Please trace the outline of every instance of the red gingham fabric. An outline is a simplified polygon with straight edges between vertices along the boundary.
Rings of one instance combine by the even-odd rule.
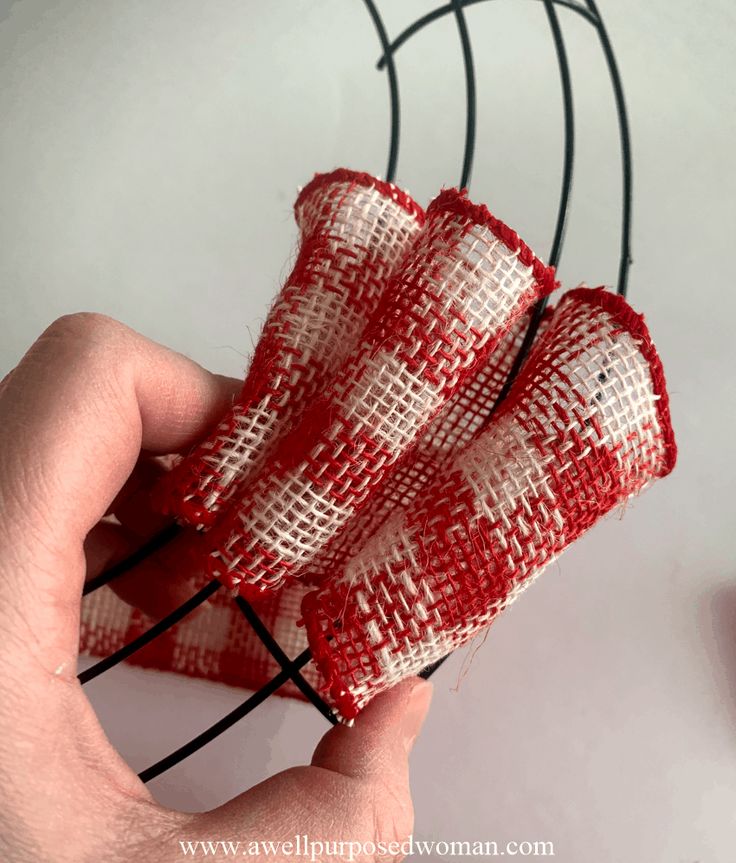
[[[174,469],[157,495],[158,503],[184,523],[207,530],[209,553],[191,587],[193,592],[213,575],[251,600],[289,657],[297,655],[309,642],[320,670],[308,665],[304,676],[320,687],[343,721],[350,721],[373,695],[444,655],[486,626],[560,551],[612,507],[671,469],[675,454],[661,369],[642,321],[621,299],[603,291],[573,290],[543,322],[536,347],[500,411],[487,421],[524,335],[530,304],[556,287],[553,274],[510,229],[455,190],[443,191],[425,212],[405,193],[368,175],[341,170],[314,178],[294,205],[301,240],[294,268],[269,314],[240,397],[212,434]],[[280,670],[222,589],[194,616],[177,625],[132,658],[135,663],[257,689]],[[153,624],[104,588],[83,602],[81,650],[96,656],[112,652]],[[298,694],[290,684],[280,694]]]
[[[317,176],[299,195],[294,209],[301,236],[299,254],[292,272],[269,313],[238,402],[209,437],[173,471],[161,497],[162,505],[185,523],[200,527],[209,525],[237,488],[263,465],[286,430],[295,424],[306,405],[322,392],[353,347],[375,311],[389,279],[425,219],[423,208],[394,186],[362,173],[338,170],[330,174]]]
[[[339,571],[398,506],[404,506],[412,502],[430,480],[439,474],[455,453],[472,439],[477,431],[486,423],[504,384],[522,342],[528,323],[528,315],[523,315],[504,337],[498,348],[455,393],[445,406],[428,425],[412,451],[410,458],[405,458],[375,491],[367,502],[329,546],[319,554],[305,572],[301,580],[306,583],[318,583],[325,577]]]
[[[255,634],[227,592],[221,589],[193,614],[126,659],[128,663],[142,667],[174,672],[225,684],[256,690],[271,680],[282,669]],[[105,657],[144,633],[155,621],[122,601],[106,586],[86,597],[82,604],[80,643],[80,653],[94,657]],[[300,605],[305,592],[304,587],[297,584],[265,598],[258,606],[258,615],[290,659],[298,656],[307,646],[305,630],[295,624],[301,618]],[[302,669],[303,676],[314,686],[320,685],[316,667],[311,663]],[[290,681],[276,692],[280,695],[301,698],[299,691]],[[201,578],[191,583],[191,594],[202,588],[208,579]]]
[[[299,576],[332,544],[359,510],[418,441],[428,424],[466,383],[531,304],[555,287],[554,275],[510,229],[454,189],[441,193],[429,207],[426,221],[387,286],[383,301],[357,344],[322,395],[314,400],[293,430],[277,445],[272,457],[212,532],[210,572],[251,600]]]
[[[566,294],[500,410],[485,430],[455,456],[440,476],[411,505],[397,509],[337,576],[304,598],[303,608],[310,644],[334,705],[344,719],[352,720],[371,697],[408,675],[414,674],[473,637],[520,594],[558,554],[606,513],[673,468],[675,454],[663,374],[642,319],[620,297],[602,290],[580,289]]]

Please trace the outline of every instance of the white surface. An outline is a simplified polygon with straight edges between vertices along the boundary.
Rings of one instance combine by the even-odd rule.
[[[734,230],[734,6],[731,2],[601,1],[623,73],[634,136],[635,228],[631,299],[647,315],[668,373],[680,459],[675,474],[632,504],[623,522],[611,519],[577,544],[491,631],[455,693],[464,656],[456,656],[437,674],[435,705],[413,757],[417,837],[440,839],[551,840],[565,862],[730,863],[736,854],[736,572],[733,550],[734,292],[731,260]],[[343,164],[379,173],[385,170],[388,122],[387,80],[372,67],[379,54],[375,34],[361,2],[197,3],[190,1],[0,2],[0,287],[2,303],[0,370],[10,369],[42,328],[61,313],[84,309],[103,311],[223,372],[238,374],[289,259],[295,236],[290,210],[296,187],[317,171]],[[506,1],[467,9],[476,51],[479,88],[479,137],[472,192],[546,255],[556,206],[561,158],[561,107],[553,50],[541,4]],[[573,214],[560,275],[567,284],[615,279],[619,220],[619,166],[613,106],[596,38],[585,22],[560,9],[573,67],[579,138]],[[458,179],[464,124],[463,73],[454,22],[446,18],[413,39],[398,56],[404,110],[398,180],[422,200]],[[307,707],[272,699],[256,715],[152,785],[160,800],[189,809],[210,807],[276,770],[307,759],[323,721]],[[234,706],[242,696],[228,688],[119,668],[89,688],[109,735],[136,769],[145,766]],[[381,2],[392,35],[435,4]]]

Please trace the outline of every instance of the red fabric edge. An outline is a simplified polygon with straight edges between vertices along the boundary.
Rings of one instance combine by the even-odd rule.
[[[562,299],[570,298],[606,312],[618,324],[635,338],[639,343],[639,349],[649,365],[654,391],[658,397],[656,407],[665,447],[665,469],[661,476],[667,476],[674,468],[677,457],[677,449],[671,419],[669,400],[662,363],[654,345],[643,315],[636,312],[629,304],[624,297],[602,287],[596,288],[577,288],[566,293]]]
[[[546,264],[537,257],[533,251],[519,236],[514,230],[493,215],[485,204],[475,204],[467,196],[467,190],[445,189],[432,201],[427,209],[428,216],[437,211],[450,212],[467,219],[475,224],[488,227],[494,235],[513,251],[517,252],[520,261],[525,265],[531,267],[535,279],[540,285],[542,296],[549,294],[559,286],[556,277],[555,268]]]
[[[327,173],[317,173],[314,177],[300,192],[295,202],[294,207],[295,212],[303,205],[308,197],[327,186],[340,183],[349,183],[374,189],[386,197],[394,201],[403,208],[406,212],[415,217],[420,225],[424,224],[426,217],[425,211],[410,195],[393,184],[379,179],[365,172],[361,172],[340,168]]]
[[[360,713],[356,700],[345,687],[341,679],[330,648],[329,639],[324,628],[320,625],[319,617],[325,613],[319,606],[317,589],[306,594],[302,599],[301,607],[302,617],[301,621],[305,626],[307,637],[313,660],[336,708],[342,718],[349,720],[353,719]]]

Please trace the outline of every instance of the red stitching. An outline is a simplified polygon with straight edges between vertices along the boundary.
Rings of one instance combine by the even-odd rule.
[[[535,278],[541,287],[543,296],[548,294],[560,286],[556,279],[555,268],[541,261],[515,231],[491,214],[486,205],[472,203],[467,196],[467,190],[458,190],[453,188],[444,190],[432,201],[427,209],[427,217],[438,211],[446,211],[468,219],[475,224],[488,227],[494,235],[506,245],[509,249],[518,253],[519,259],[524,265],[531,267]]]
[[[299,210],[311,195],[327,186],[342,183],[348,183],[374,189],[386,197],[396,202],[408,213],[416,218],[420,224],[424,223],[426,216],[424,209],[407,193],[393,184],[379,179],[365,172],[360,172],[342,168],[325,173],[316,173],[311,181],[303,187],[296,200],[294,207],[295,211]]]
[[[578,299],[595,308],[599,308],[609,314],[629,333],[639,341],[640,350],[649,364],[654,392],[658,397],[656,405],[661,431],[663,436],[666,455],[666,475],[672,471],[677,461],[677,448],[671,418],[669,398],[663,366],[645,321],[644,315],[637,313],[629,304],[624,297],[601,286],[596,288],[577,288],[567,292],[564,296]]]

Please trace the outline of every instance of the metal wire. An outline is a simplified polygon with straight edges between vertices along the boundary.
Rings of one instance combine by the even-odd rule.
[[[631,248],[633,193],[633,170],[630,131],[622,81],[613,49],[605,25],[594,0],[585,0],[591,14],[597,16],[597,30],[608,68],[613,89],[619,128],[622,168],[622,214],[621,241],[617,293],[625,297],[627,295],[629,271],[632,263]]]
[[[392,57],[400,47],[414,35],[429,24],[456,10],[456,0],[452,0],[449,4],[437,8],[424,15],[406,29],[390,44],[389,48],[379,60],[376,67],[380,70],[391,61]],[[581,3],[574,0],[552,0],[555,4],[572,10],[576,12],[596,27],[599,22],[597,12],[593,13]],[[460,6],[467,7],[482,2],[487,2],[487,0],[460,0]],[[539,3],[545,0],[538,0]]]
[[[236,597],[235,601],[253,629],[272,655],[284,670],[291,665],[291,661],[265,626],[249,603],[241,597]],[[291,679],[307,700],[309,700],[331,724],[336,724],[337,720],[333,712],[316,691],[304,678],[296,668]]]
[[[138,637],[110,655],[77,675],[79,682],[85,684],[101,674],[115,666],[152,641],[157,637],[175,625],[202,604],[221,587],[220,581],[212,580],[193,596]]]
[[[558,266],[562,251],[571,198],[575,146],[573,94],[568,59],[563,36],[552,0],[543,0],[554,43],[559,69],[562,93],[564,120],[564,156],[562,182],[556,225],[548,262],[554,267]],[[532,346],[548,302],[546,295],[535,304],[523,341],[489,417],[487,423],[507,396]]]
[[[140,548],[125,559],[102,573],[86,582],[81,595],[86,596],[124,574],[172,541],[182,530],[178,524],[171,524],[162,530]]]
[[[140,779],[146,783],[177,764],[206,745],[247,715],[281,687],[298,671],[311,661],[311,653],[306,649],[259,690],[248,697],[242,704],[220,719],[207,729],[162,759],[138,774]]]
[[[476,136],[476,91],[475,74],[471,43],[463,8],[462,0],[453,0],[452,5],[457,24],[461,45],[466,84],[466,133],[461,176],[459,187],[463,189],[468,187],[472,170]]]
[[[631,262],[632,191],[633,180],[630,133],[621,79],[612,46],[596,4],[593,0],[540,0],[543,4],[552,35],[559,69],[564,116],[564,155],[559,204],[549,260],[556,267],[561,257],[570,205],[575,151],[573,91],[565,44],[555,7],[563,7],[579,14],[597,30],[613,87],[620,135],[623,186],[621,244],[617,290],[625,296]],[[387,181],[394,181],[399,154],[400,114],[398,78],[394,58],[396,51],[424,27],[451,12],[455,16],[463,57],[466,91],[466,125],[460,186],[467,187],[471,177],[476,138],[476,85],[471,42],[464,9],[484,0],[455,0],[424,15],[390,41],[381,16],[373,0],[363,0],[374,26],[383,52],[377,64],[378,69],[386,68],[389,86],[390,126]],[[301,674],[301,669],[312,660],[308,649],[292,660],[288,658],[251,605],[238,596],[235,602],[247,621],[281,669],[267,684],[247,698],[241,705],[184,745],[139,774],[142,781],[148,782],[207,744],[248,714],[290,679],[308,700],[333,724],[336,720],[330,708]],[[220,588],[219,582],[213,581],[182,605],[127,645],[78,675],[80,682],[85,683],[118,664],[181,620]],[[175,538],[182,528],[171,524],[127,559],[88,582],[84,589],[86,595],[119,577]],[[522,344],[505,383],[491,412],[491,417],[507,394],[532,345],[545,308],[546,298],[535,306]],[[448,657],[444,657],[423,671],[420,676],[428,679]]]
[[[564,121],[564,157],[560,197],[554,234],[548,263],[556,267],[559,262],[564,242],[565,229],[570,207],[573,175],[575,142],[574,129],[574,111],[572,85],[566,48],[556,12],[552,0],[543,0],[554,43],[559,68],[563,103]],[[547,304],[548,297],[543,297],[535,304],[521,345],[509,372],[490,413],[484,423],[485,427],[507,396],[533,344]],[[448,658],[448,654],[421,672],[420,676],[428,680]]]
[[[363,0],[374,25],[383,51],[387,59],[386,63],[387,67],[390,99],[390,137],[388,161],[386,176],[387,182],[394,182],[398,158],[400,127],[400,115],[398,77],[386,30],[381,16],[373,0]]]

